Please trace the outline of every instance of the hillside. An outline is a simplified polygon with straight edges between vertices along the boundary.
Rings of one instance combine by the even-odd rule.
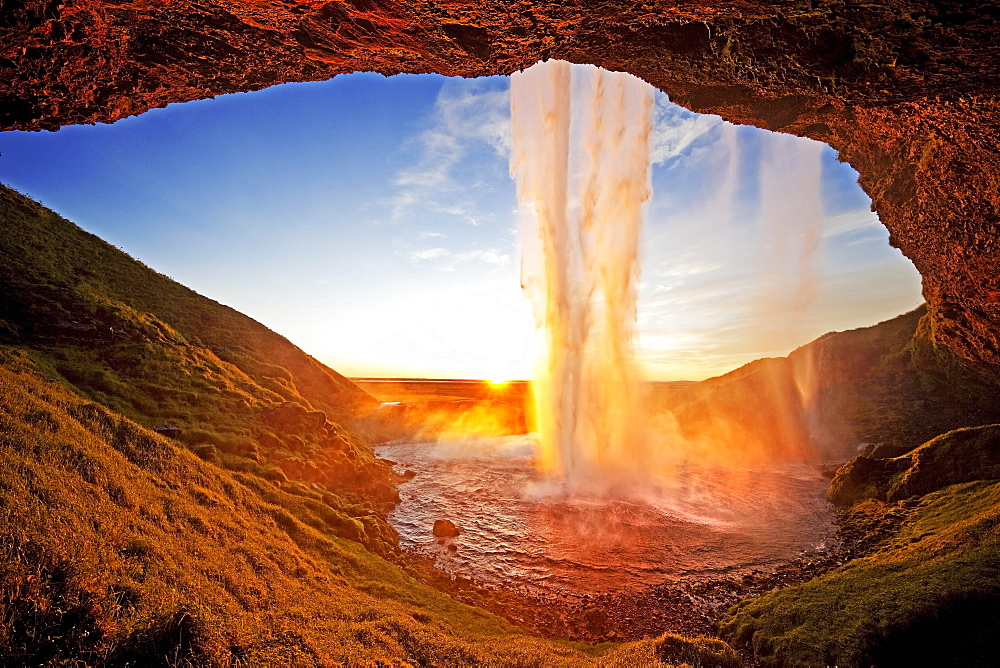
[[[367,428],[362,416],[376,408],[379,402],[272,331],[244,315],[204,297],[151,270],[115,248],[10,189],[0,188],[0,342],[23,352],[46,378],[147,428],[166,426],[179,431],[164,430],[209,462],[275,482],[283,489],[369,523],[362,532],[344,529],[370,547],[384,552],[395,550],[395,534],[380,517],[396,498],[390,469],[378,461],[359,433]]]
[[[853,504],[847,522],[863,529],[872,545],[862,555],[805,584],[773,592],[733,607],[722,620],[721,631],[727,640],[750,651],[761,666],[994,666],[1000,644],[1000,424],[955,430],[934,438],[906,455],[891,459],[859,457],[838,472],[831,489],[831,499],[845,505]]]
[[[843,462],[854,456],[860,447],[901,454],[938,435],[953,429],[1000,421],[996,369],[964,362],[949,351],[931,344],[925,306],[871,327],[830,333],[791,352],[787,357],[756,360],[729,373],[675,391],[662,397],[658,409],[670,409],[683,435],[710,456],[712,450],[724,452],[730,460],[752,463],[773,459],[827,462]]]

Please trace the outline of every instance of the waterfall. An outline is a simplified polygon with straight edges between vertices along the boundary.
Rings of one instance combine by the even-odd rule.
[[[638,247],[647,202],[650,198],[650,141],[654,88],[632,75],[550,60],[511,76],[512,137],[511,176],[515,178],[522,219],[522,283],[545,343],[534,383],[539,468],[574,485],[584,482],[633,479],[643,473],[646,442],[646,416],[634,353],[637,291],[639,274]]]

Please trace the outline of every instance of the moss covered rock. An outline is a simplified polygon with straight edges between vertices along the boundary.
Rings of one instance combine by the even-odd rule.
[[[950,485],[978,480],[1000,480],[1000,424],[951,430],[929,441],[907,454],[893,458],[856,457],[837,472],[828,491],[828,500],[839,505],[847,506],[864,499],[892,502],[915,496],[922,496]]]

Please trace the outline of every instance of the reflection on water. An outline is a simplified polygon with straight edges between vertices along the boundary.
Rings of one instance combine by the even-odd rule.
[[[488,586],[516,587],[525,590],[584,594],[628,590],[695,577],[751,570],[790,560],[805,551],[823,547],[834,533],[831,509],[825,499],[826,481],[808,465],[788,465],[779,469],[743,471],[681,466],[659,487],[612,498],[568,495],[541,479],[534,466],[534,444],[530,436],[427,443],[399,443],[378,447],[378,455],[395,462],[398,471],[412,470],[415,477],[399,486],[402,501],[388,518],[399,533],[403,548],[433,557],[441,569]],[[431,532],[435,519],[451,519],[462,532],[458,538],[439,544]]]

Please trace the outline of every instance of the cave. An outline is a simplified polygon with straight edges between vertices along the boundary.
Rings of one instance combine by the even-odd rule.
[[[158,107],[290,82],[321,81],[348,72],[429,73],[466,77],[514,73],[540,60],[557,59],[633,73],[692,111],[825,142],[855,169],[894,245],[912,261],[922,277],[926,309],[907,316],[905,337],[921,341],[918,352],[944,388],[949,378],[990,410],[928,434],[965,426],[919,446],[909,458],[862,455],[849,464],[830,498],[902,500],[956,483],[956,508],[971,499],[991,508],[955,530],[958,543],[995,532],[999,492],[982,484],[1000,477],[979,455],[1000,452],[995,400],[1000,377],[1000,52],[997,7],[969,2],[798,0],[776,3],[560,0],[544,3],[459,0],[374,0],[163,3],[140,0],[7,0],[0,15],[0,130],[54,130],[73,124],[108,123]],[[398,500],[391,473],[369,456],[354,413],[378,408],[374,399],[277,337],[234,317],[235,334],[171,311],[170,301],[195,298],[156,283],[158,292],[136,314],[114,308],[80,324],[4,304],[15,292],[0,292],[0,340],[61,341],[86,350],[121,345],[117,337],[160,338],[164,350],[182,350],[260,382],[246,396],[301,396],[308,410],[290,401],[265,410],[263,436],[190,445],[194,456],[139,428],[110,408],[74,398],[42,405],[55,390],[27,372],[29,354],[0,358],[1,387],[24,405],[24,433],[82,430],[109,460],[122,457],[156,476],[114,479],[93,455],[53,455],[51,460],[107,497],[80,513],[78,543],[113,564],[143,562],[160,550],[186,556],[189,545],[139,537],[121,546],[79,536],[99,535],[100,520],[141,505],[133,531],[185,522],[194,544],[220,562],[232,557],[230,546],[212,542],[212,526],[226,526],[224,515],[264,517],[272,561],[258,559],[243,532],[233,539],[248,558],[233,560],[248,583],[278,578],[312,615],[305,640],[263,621],[246,631],[229,629],[225,647],[210,627],[228,611],[177,607],[147,628],[133,627],[111,655],[90,632],[71,637],[75,659],[128,662],[172,652],[185,660],[225,656],[238,663],[260,639],[296,649],[329,644],[320,592],[344,584],[298,553],[333,555],[347,563],[343,545],[321,541],[312,527],[363,546],[349,552],[365,574],[370,554],[396,556],[397,545],[380,515]],[[925,628],[962,628],[988,646],[996,628],[996,584],[982,598],[958,598],[901,628],[888,628],[884,647],[844,644],[832,638],[819,664],[892,665],[892,652],[914,644]],[[40,563],[37,590],[79,603],[80,629],[118,624],[106,610],[125,610],[142,599],[139,585],[117,583],[106,591],[68,591],[64,547],[53,538],[51,553],[0,543],[2,549]],[[424,628],[438,612],[394,610],[385,626],[356,628],[356,643],[387,647],[387,657],[408,656],[421,663],[477,663],[476,647],[455,649]],[[328,495],[288,512],[268,504],[294,486],[321,479],[326,473],[297,461],[293,469],[265,461],[260,449],[278,448],[278,426],[294,435],[297,450],[323,447],[355,477],[336,481],[359,496]],[[45,510],[70,506],[72,485],[42,485],[58,440],[45,435],[35,442],[38,476],[15,470],[9,488]],[[83,232],[60,231],[36,204],[4,190],[0,203],[59,252],[85,241]],[[725,638],[772,665],[803,665],[783,646],[754,646],[753,628],[732,617]],[[50,366],[70,383],[111,386],[114,373],[82,371],[63,358]],[[139,276],[139,270],[102,245],[100,272]],[[240,480],[253,494],[205,471],[226,458],[240,461]],[[11,269],[6,283],[56,304],[60,295],[56,283],[40,291]],[[663,660],[682,661],[667,635],[644,648]],[[255,612],[261,591],[236,583],[242,610]],[[189,340],[151,317],[162,311],[199,335]],[[920,457],[945,471],[940,480],[920,480]],[[964,597],[982,574],[970,568],[956,576]],[[448,609],[453,604],[422,588],[418,596]],[[377,619],[352,598],[360,625]],[[163,512],[134,500],[170,498]],[[106,594],[120,607],[86,607]],[[258,347],[238,349],[238,337],[260,339]],[[840,592],[833,586],[828,610],[840,610]],[[749,602],[741,614],[751,616],[768,603]],[[64,655],[24,654],[35,664]],[[923,579],[906,596],[922,601]],[[507,657],[507,646],[486,644],[486,650]],[[375,593],[396,583],[362,583]],[[101,319],[134,327],[117,333]],[[905,536],[919,544],[932,532]],[[3,321],[30,325],[18,333]],[[54,320],[35,327],[38,313]],[[35,242],[31,253],[49,252]]]
[[[384,74],[433,72],[466,77],[509,73],[551,57],[634,73],[667,93],[672,100],[694,111],[827,142],[860,173],[861,184],[890,234],[890,242],[911,259],[923,278],[928,337],[992,378],[1000,364],[1000,189],[1000,150],[995,139],[1000,128],[1000,48],[996,41],[998,9],[978,3],[808,1],[773,4],[563,1],[555,3],[422,2],[406,3],[371,0],[255,4],[91,2],[52,3],[31,0],[4,3],[0,129],[51,130],[67,124],[109,122],[158,106],[289,82],[326,79],[345,72],[372,71]]]

